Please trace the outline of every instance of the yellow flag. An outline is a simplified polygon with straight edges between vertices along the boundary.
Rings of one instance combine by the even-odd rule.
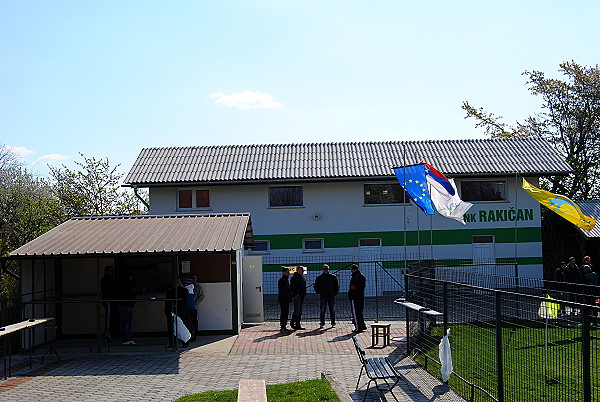
[[[535,199],[542,204],[572,223],[581,228],[589,231],[593,229],[596,222],[594,218],[584,215],[580,209],[575,203],[565,196],[554,194],[550,192],[542,190],[532,185],[524,179],[523,180],[522,188],[527,192]]]

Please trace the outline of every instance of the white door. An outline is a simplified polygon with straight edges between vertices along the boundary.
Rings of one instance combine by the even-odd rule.
[[[474,271],[477,275],[474,285],[478,286],[494,288],[496,270],[495,267],[495,244],[493,236],[474,236],[472,245],[473,249],[473,257]]]
[[[201,283],[205,298],[200,304],[198,310],[198,327],[200,331],[209,330],[233,330],[232,313],[232,298],[231,300],[232,289],[231,282],[221,282],[217,283]]]
[[[244,322],[253,323],[264,321],[263,308],[263,283],[262,260],[262,256],[243,256],[242,280],[243,316]]]

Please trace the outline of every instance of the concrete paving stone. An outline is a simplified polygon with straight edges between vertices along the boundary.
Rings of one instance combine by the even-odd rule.
[[[281,334],[277,322],[245,327],[238,336],[221,336],[199,337],[199,341],[187,349],[175,352],[157,348],[132,348],[122,352],[99,353],[66,352],[60,364],[43,366],[39,362],[41,356],[35,355],[36,363],[31,371],[28,366],[19,370],[18,375],[0,382],[0,400],[20,402],[27,400],[56,401],[149,401],[170,401],[187,394],[215,390],[236,389],[240,379],[264,379],[268,385],[320,378],[322,371],[329,371],[346,388],[353,400],[362,400],[367,381],[363,375],[358,391],[354,390],[360,369],[359,361],[351,341],[351,325],[341,323],[335,328],[317,329],[318,323],[306,323],[307,330]],[[399,401],[463,401],[460,397],[427,373],[416,367],[414,362],[404,356],[403,343],[395,342],[388,346],[371,348],[370,332],[357,335],[369,355],[388,355],[405,378],[393,391]],[[366,400],[386,401],[395,399],[387,392],[381,392],[371,387]],[[401,338],[404,334],[403,323],[393,322],[392,337]]]

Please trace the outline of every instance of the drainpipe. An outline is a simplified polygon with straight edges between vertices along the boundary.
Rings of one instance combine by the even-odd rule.
[[[148,203],[138,194],[137,190],[137,186],[133,186],[134,193],[137,198],[145,205],[149,212],[150,208],[150,207]]]

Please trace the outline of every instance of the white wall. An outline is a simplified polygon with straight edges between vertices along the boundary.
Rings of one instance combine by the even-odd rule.
[[[477,221],[469,223],[465,226],[453,220],[444,218],[437,214],[431,217],[425,215],[414,204],[406,205],[365,206],[363,199],[363,185],[370,182],[350,182],[310,183],[303,184],[304,206],[299,208],[268,208],[268,184],[242,185],[226,185],[198,188],[210,188],[211,210],[191,211],[201,213],[215,213],[248,212],[252,217],[254,235],[310,233],[373,232],[408,230],[450,230],[491,228],[540,227],[540,204],[521,189],[520,184],[515,186],[515,177],[502,178],[507,181],[508,201],[476,203],[468,213],[475,214]],[[159,214],[185,213],[190,211],[176,211],[177,187],[150,187],[150,214]],[[523,209],[534,208],[534,221],[479,222],[480,211],[505,210],[510,208]],[[317,212],[320,216],[319,221],[312,218]],[[533,184],[537,183],[537,179],[530,179]],[[456,183],[460,189],[460,179]],[[406,224],[402,219],[406,214]]]
[[[460,235],[462,230],[477,230],[477,234],[496,235],[495,229],[516,230],[522,228],[541,228],[541,206],[521,188],[521,179],[513,176],[500,178],[475,178],[479,180],[505,180],[507,189],[507,201],[497,202],[476,202],[469,212],[471,219],[466,225],[439,215],[427,216],[413,204],[407,205],[364,205],[364,184],[382,182],[364,181],[302,183],[304,206],[299,208],[268,208],[268,184],[236,185],[223,185],[188,188],[210,189],[210,210],[191,211],[198,213],[251,213],[254,235],[308,234],[306,236],[339,233],[366,233],[354,237],[377,237],[377,233],[392,232],[396,236],[403,236],[402,231],[448,231],[442,233],[449,242],[426,245],[397,246],[384,243],[381,252],[385,254],[407,255],[408,259],[417,255],[427,259],[473,258],[473,244],[452,244],[453,232]],[[495,242],[495,258],[529,257],[540,261],[542,256],[542,244],[539,240],[520,238],[516,248],[514,242]],[[190,211],[176,211],[178,187],[156,187],[150,189],[150,214],[190,213]],[[505,218],[519,209],[533,211],[533,220],[481,221],[482,216],[500,210]],[[345,255],[360,255],[357,239],[356,245],[348,244],[343,247],[332,247],[325,242],[325,252],[312,255],[324,256]],[[311,255],[302,251],[300,242],[295,242],[293,247],[282,249],[273,249],[268,256],[277,257],[290,257]],[[523,267],[520,274],[539,278],[543,277],[543,266],[536,262]],[[537,178],[527,178],[535,186],[538,182]],[[455,179],[459,190],[461,181],[467,179]],[[319,214],[320,220],[313,219],[314,214]],[[397,184],[393,179],[387,182]]]

